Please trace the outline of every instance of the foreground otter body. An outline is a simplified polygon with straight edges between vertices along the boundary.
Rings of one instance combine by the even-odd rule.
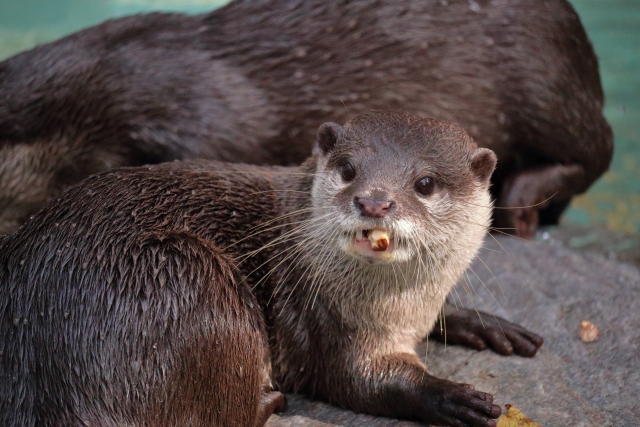
[[[429,375],[413,347],[431,331],[450,289],[461,276],[483,240],[490,217],[489,180],[496,158],[490,150],[478,149],[464,131],[450,124],[397,113],[370,113],[345,125],[325,124],[318,131],[318,152],[299,167],[283,168],[211,163],[172,163],[146,168],[129,168],[91,177],[40,212],[14,235],[0,239],[0,395],[0,423],[4,426],[64,425],[187,425],[260,426],[274,409],[283,408],[282,394],[269,391],[272,381],[280,391],[298,391],[357,411],[411,418],[447,425],[493,426],[500,409],[490,395]],[[461,310],[452,317],[448,332],[463,344],[490,345],[500,352],[532,356],[541,344],[541,338],[505,321],[481,326]],[[371,245],[365,237],[374,234],[387,242],[384,251]]]
[[[603,101],[596,58],[575,12],[567,1],[481,1],[363,0],[345,3],[320,0],[241,0],[203,16],[152,14],[114,20],[0,62],[0,233],[13,231],[51,197],[90,174],[115,167],[190,158],[204,158],[262,164],[297,164],[308,155],[313,129],[326,120],[342,120],[372,109],[400,108],[421,116],[453,121],[465,128],[481,146],[492,149],[500,159],[493,187],[499,205],[513,207],[535,205],[555,194],[553,207],[548,202],[528,209],[496,211],[503,214],[494,225],[515,228],[520,236],[530,236],[538,221],[538,210],[548,205],[546,221],[554,221],[573,195],[584,191],[609,165],[612,148],[611,132],[601,113]]]

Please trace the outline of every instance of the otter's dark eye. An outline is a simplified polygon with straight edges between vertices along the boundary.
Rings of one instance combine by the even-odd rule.
[[[355,179],[356,173],[354,167],[348,162],[341,166],[340,170],[342,179],[346,182],[349,182]]]
[[[415,183],[415,187],[416,191],[422,195],[428,196],[434,191],[435,183],[432,177],[423,177]]]

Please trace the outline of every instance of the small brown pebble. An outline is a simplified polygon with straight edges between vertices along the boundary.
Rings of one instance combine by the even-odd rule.
[[[585,343],[592,342],[597,339],[599,333],[598,329],[595,325],[588,321],[585,320],[581,322],[579,334],[580,339]]]

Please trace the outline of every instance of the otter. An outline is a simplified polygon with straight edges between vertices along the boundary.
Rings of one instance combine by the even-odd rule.
[[[0,424],[10,427],[44,425],[144,425],[243,426],[262,425],[271,412],[285,408],[281,392],[297,392],[360,412],[406,418],[444,425],[493,426],[501,411],[490,394],[430,375],[414,350],[417,343],[431,333],[440,314],[453,341],[479,348],[490,346],[499,353],[533,356],[543,342],[539,336],[499,318],[483,325],[473,310],[450,311],[444,301],[450,289],[459,280],[481,244],[491,218],[490,177],[497,160],[492,150],[477,147],[465,131],[455,125],[390,110],[360,115],[342,126],[325,122],[317,132],[315,153],[298,167],[256,166],[202,160],[120,169],[95,175],[72,187],[13,234],[0,240],[0,394]]]
[[[510,229],[519,236],[530,237],[538,223],[555,222],[573,195],[583,192],[609,167],[612,151],[612,133],[602,114],[603,98],[596,57],[576,13],[567,0],[534,1],[498,0],[362,0],[351,2],[275,0],[236,0],[218,10],[199,16],[155,13],[112,20],[0,62],[0,233],[10,233],[49,200],[88,175],[112,168],[181,159],[202,158],[258,164],[293,165],[305,160],[318,125],[329,120],[341,121],[373,109],[401,109],[423,117],[433,117],[454,122],[466,129],[481,147],[492,149],[500,159],[491,187],[499,208],[493,225]]]

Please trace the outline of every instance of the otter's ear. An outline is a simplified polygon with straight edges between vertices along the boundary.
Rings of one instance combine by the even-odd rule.
[[[341,137],[343,133],[342,127],[338,124],[329,122],[330,123],[325,123],[320,126],[317,133],[317,140],[314,148],[314,152],[318,152],[318,148],[323,154],[326,154],[332,150],[337,142]]]
[[[497,158],[495,154],[492,150],[484,148],[478,148],[471,154],[471,169],[478,179],[484,184],[488,184],[491,176],[496,166]]]

